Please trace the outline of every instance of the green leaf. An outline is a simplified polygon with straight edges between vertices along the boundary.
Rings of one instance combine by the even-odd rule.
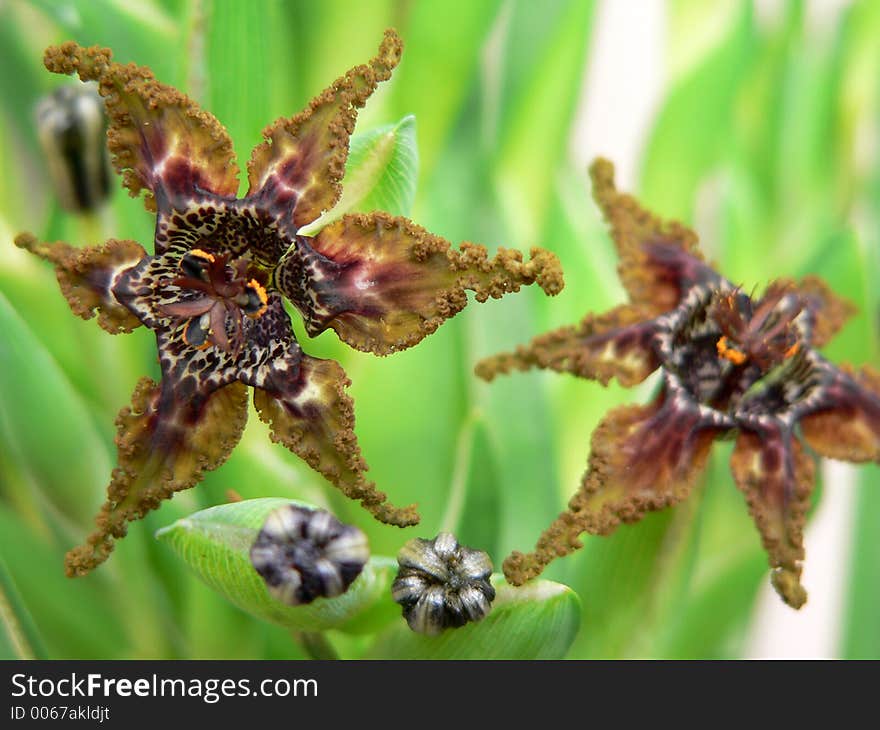
[[[420,130],[419,134],[422,175],[431,175],[458,116],[468,100],[469,91],[477,85],[480,59],[486,38],[502,4],[499,0],[446,0],[439,3],[412,3],[407,9],[405,22],[398,26],[405,43],[403,59],[391,86],[393,108],[400,114],[415,114],[419,120]],[[455,27],[455,53],[449,53],[449,35],[436,29]]]
[[[66,516],[84,522],[88,522],[110,470],[110,462],[106,447],[94,427],[89,410],[58,365],[33,334],[5,297],[0,294],[0,378],[0,460],[17,466],[34,481],[44,496]],[[30,499],[29,495],[19,495],[24,499]]]
[[[0,500],[0,555],[6,556],[6,566],[17,589],[40,631],[51,659],[106,659],[138,656],[122,624],[126,620],[125,601],[128,587],[108,580],[108,574],[77,580],[66,579],[62,566],[64,551],[70,545],[61,545],[26,521],[20,511],[11,508],[4,500]],[[155,611],[155,605],[144,607]]]
[[[877,619],[877,610],[880,605],[880,537],[877,533],[877,526],[880,519],[880,492],[877,488],[880,477],[880,468],[874,465],[860,466],[852,551],[853,559],[848,571],[850,577],[846,608],[846,617],[843,622],[844,632],[841,652],[843,657],[853,659],[876,659],[880,653],[880,623]]]
[[[694,194],[701,179],[717,161],[729,139],[737,91],[754,50],[755,29],[751,10],[745,4],[723,43],[709,53],[686,78],[673,89],[659,115],[646,150],[642,184],[644,202],[667,218],[691,219]]]
[[[505,217],[524,242],[532,243],[540,236],[550,205],[550,195],[559,162],[564,156],[580,89],[592,24],[593,3],[584,1],[571,3],[555,0],[542,3],[520,2],[514,4],[502,66],[501,99],[497,110],[498,146],[493,176]]]
[[[544,580],[535,581],[520,588],[509,587],[500,575],[493,575],[492,581],[498,591],[491,613],[479,623],[448,630],[435,637],[429,637],[413,632],[402,619],[394,626],[382,633],[367,653],[367,659],[558,659],[563,657],[572,643],[580,625],[580,601],[576,593],[564,585]]]
[[[375,630],[377,624],[384,622],[392,604],[390,597],[390,585],[396,571],[396,563],[389,558],[373,557],[346,593],[334,599],[318,599],[311,604],[293,607],[280,602],[271,597],[262,579],[250,564],[249,550],[268,514],[282,505],[304,503],[278,498],[263,498],[227,504],[200,511],[158,531],[156,537],[170,546],[203,581],[240,608],[257,617],[296,631],[319,631],[334,629],[356,633]],[[385,607],[375,605],[385,600]]]
[[[33,659],[48,659],[42,640],[6,566],[5,562],[0,556],[0,658]]]
[[[300,231],[305,235],[312,235],[326,225],[350,212],[367,212],[375,210],[382,210],[395,215],[406,215],[410,213],[415,196],[419,162],[416,140],[416,122],[414,116],[407,116],[395,124],[384,126],[352,137],[345,175],[342,183],[343,193],[337,205]]]
[[[299,108],[294,99],[297,68],[294,57],[295,40],[291,41],[291,25],[286,15],[288,9],[278,0],[256,3],[238,2],[234,0],[218,0],[209,5],[206,13],[205,52],[205,67],[211,72],[190,79],[187,92],[204,102],[205,106],[227,129],[233,142],[240,168],[244,170],[253,148],[262,141],[261,131],[278,117],[288,117],[297,113]],[[247,188],[247,173],[241,175],[241,191]]]

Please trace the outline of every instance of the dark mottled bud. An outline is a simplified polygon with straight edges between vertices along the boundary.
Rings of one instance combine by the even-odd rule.
[[[406,543],[398,554],[399,572],[392,586],[392,594],[395,601],[403,606],[403,614],[412,630],[433,636],[450,627],[457,628],[471,621],[480,621],[490,610],[496,593],[489,581],[493,568],[491,561],[485,552],[460,546],[454,536],[444,531],[433,540],[415,538]]]
[[[94,84],[77,84],[62,86],[49,95],[41,99],[37,106],[36,113],[39,140],[47,161],[49,172],[58,198],[65,209],[76,212],[93,210],[109,196],[110,181],[106,134],[106,120],[103,105]]]
[[[276,599],[291,605],[307,604],[320,597],[334,597],[343,594],[361,572],[369,557],[369,550],[366,537],[358,528],[343,524],[326,510],[314,510],[294,505],[285,505],[270,513],[250,551],[251,562],[266,583],[269,591]]]

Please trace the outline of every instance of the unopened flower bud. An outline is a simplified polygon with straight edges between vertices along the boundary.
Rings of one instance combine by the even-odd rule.
[[[320,597],[336,597],[345,592],[361,572],[370,556],[366,536],[356,527],[342,523],[326,510],[314,510],[290,504],[282,506],[270,513],[250,551],[251,562],[266,583],[270,594],[279,601],[292,605],[308,604]]]
[[[37,106],[36,115],[39,141],[47,162],[49,173],[57,196],[63,208],[75,212],[92,211],[109,196],[110,181],[106,134],[106,120],[103,103],[94,85],[77,83],[63,86],[41,99]]]
[[[399,572],[392,586],[392,594],[395,601],[403,606],[403,614],[411,629],[419,633],[435,635],[450,627],[455,628],[480,620],[488,614],[496,593],[489,581],[493,566],[487,553],[459,545],[454,535],[442,532],[433,540],[415,538],[406,543],[398,554]]]

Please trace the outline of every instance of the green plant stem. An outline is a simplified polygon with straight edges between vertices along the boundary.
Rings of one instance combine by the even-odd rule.
[[[337,660],[340,658],[338,654],[323,632],[292,631],[291,633],[294,638],[300,645],[311,659],[322,660]]]

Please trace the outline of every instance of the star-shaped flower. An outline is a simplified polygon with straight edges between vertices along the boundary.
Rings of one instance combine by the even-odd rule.
[[[159,384],[145,377],[136,387],[131,404],[117,418],[118,462],[94,534],[66,557],[68,575],[83,575],[105,560],[128,525],[180,490],[194,486],[205,472],[225,462],[245,426],[247,387],[252,386],[258,416],[270,425],[272,439],[282,443],[383,522],[403,526],[419,521],[414,507],[394,508],[364,475],[367,468],[354,435],[353,403],[344,392],[349,382],[339,363],[305,355],[294,338],[281,296],[286,296],[302,315],[311,336],[331,327],[351,347],[383,355],[414,345],[467,304],[466,290],[474,291],[479,302],[536,282],[550,295],[563,286],[557,259],[537,248],[527,263],[517,251],[502,250],[491,260],[483,247],[465,242],[459,250],[406,219],[380,213],[344,215],[312,237],[298,232],[336,204],[357,112],[381,81],[387,80],[400,58],[402,45],[394,31],[387,31],[376,57],[339,78],[298,115],[270,124],[248,163],[249,193],[237,200],[239,181],[230,138],[218,121],[177,90],[157,82],[148,68],[113,63],[108,50],[69,43],[47,49],[44,60],[48,70],[98,82],[109,116],[108,142],[114,165],[133,197],[145,190],[147,209],[157,211],[153,256],[133,241],[111,240],[99,247],[76,249],[64,243],[43,244],[30,234],[20,234],[15,243],[54,264],[61,288],[75,314],[87,319],[97,314],[100,326],[114,334],[144,325],[156,333],[162,376]]]
[[[512,553],[503,564],[508,580],[518,585],[538,575],[548,563],[581,547],[580,533],[609,534],[622,522],[637,522],[647,511],[661,509],[685,499],[705,465],[713,442],[722,436],[737,435],[730,466],[736,483],[743,493],[769,556],[773,584],[786,603],[799,608],[807,598],[800,582],[805,514],[814,482],[814,463],[803,442],[823,456],[855,462],[880,461],[880,373],[869,368],[836,367],[818,353],[854,311],[816,277],[772,283],[760,297],[746,294],[705,263],[697,248],[697,236],[679,223],[662,221],[614,188],[612,164],[600,159],[591,167],[594,195],[608,222],[621,260],[618,271],[631,301],[599,316],[589,315],[578,324],[545,334],[512,352],[479,362],[476,373],[490,381],[496,374],[536,367],[570,373],[606,384],[613,378],[626,387],[638,384],[659,368],[662,384],[650,405],[623,406],[610,412],[593,433],[588,467],[580,488],[564,511],[541,536],[533,554]]]

